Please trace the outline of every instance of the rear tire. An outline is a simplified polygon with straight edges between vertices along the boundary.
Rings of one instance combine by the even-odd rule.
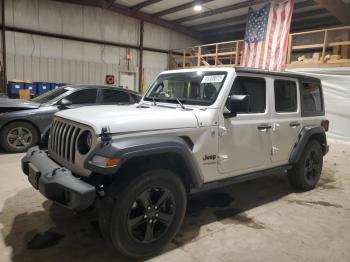
[[[319,142],[315,140],[311,140],[306,146],[299,161],[292,169],[288,171],[288,177],[290,184],[294,187],[298,189],[305,190],[310,190],[314,188],[317,184],[321,175],[323,164],[323,155],[322,148]]]
[[[19,153],[26,152],[29,148],[34,146],[38,144],[39,139],[39,135],[35,127],[31,124],[26,122],[21,121],[17,121],[9,124],[2,128],[0,135],[0,145],[6,152],[11,153]]]
[[[185,214],[186,206],[186,193],[185,188],[181,180],[176,174],[169,170],[163,169],[158,169],[146,172],[127,181],[112,185],[107,190],[100,211],[100,225],[102,233],[107,241],[122,254],[128,257],[135,258],[145,258],[151,256],[160,252],[169,241],[171,241],[180,228]]]

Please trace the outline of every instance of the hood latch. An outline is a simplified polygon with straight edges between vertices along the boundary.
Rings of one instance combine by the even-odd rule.
[[[101,136],[100,134],[101,140],[101,147],[103,147],[109,144],[112,139],[112,133],[111,135],[110,131],[108,127],[102,127],[101,132]]]

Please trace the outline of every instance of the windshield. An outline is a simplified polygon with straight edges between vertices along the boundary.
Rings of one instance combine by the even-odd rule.
[[[63,88],[58,88],[50,91],[39,96],[31,100],[33,101],[41,104],[49,102],[59,96],[69,91],[69,89],[62,87]]]
[[[178,100],[185,104],[199,105],[208,106],[214,103],[218,95],[226,77],[226,72],[213,71],[209,72],[195,71],[197,72],[176,73],[166,74],[161,74],[151,86],[145,95],[144,100],[149,101],[160,101],[174,103],[178,104]]]

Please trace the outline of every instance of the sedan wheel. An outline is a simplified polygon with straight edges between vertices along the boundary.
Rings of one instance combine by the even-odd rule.
[[[0,133],[0,145],[6,152],[13,153],[17,153],[26,152],[29,148],[34,146],[38,144],[39,138],[39,134],[34,126],[27,122],[20,121],[16,122],[13,122],[3,127]]]
[[[32,132],[28,129],[24,127],[17,127],[10,130],[7,136],[7,140],[8,144],[16,150],[19,149],[27,148],[32,142],[33,138],[33,136]]]

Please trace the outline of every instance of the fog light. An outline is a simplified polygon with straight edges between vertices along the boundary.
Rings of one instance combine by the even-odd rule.
[[[103,167],[114,167],[118,165],[121,161],[123,159],[115,157],[111,158],[101,156],[97,155],[96,155],[92,158],[91,163],[92,164],[96,166]]]

